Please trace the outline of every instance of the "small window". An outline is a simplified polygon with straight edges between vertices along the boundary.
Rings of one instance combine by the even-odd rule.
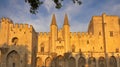
[[[15,46],[18,42],[18,38],[17,37],[13,37],[12,40],[12,42]]]
[[[40,47],[41,47],[41,51],[43,54],[44,50],[44,44],[42,43]]]
[[[41,51],[43,54],[44,50],[44,47],[41,47]]]
[[[110,31],[110,37],[113,37],[113,31]]]
[[[72,52],[75,52],[75,47],[76,46],[72,45]]]
[[[102,50],[103,49],[101,45],[100,49]]]
[[[101,32],[99,32],[99,35],[101,35]]]
[[[89,40],[87,40],[87,44],[89,44]]]

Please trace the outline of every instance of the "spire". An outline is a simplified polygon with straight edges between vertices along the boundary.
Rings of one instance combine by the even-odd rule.
[[[53,14],[52,19],[51,25],[57,25],[56,22],[55,14]]]
[[[69,23],[67,14],[65,14],[64,23],[64,25],[69,25]]]

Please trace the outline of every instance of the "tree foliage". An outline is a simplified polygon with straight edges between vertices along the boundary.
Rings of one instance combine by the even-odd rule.
[[[38,13],[38,9],[44,2],[40,0],[26,0],[24,1],[30,5],[30,13],[34,14]],[[62,2],[65,0],[52,0],[55,4],[55,8],[58,9],[60,9],[62,6]],[[66,0],[69,1],[73,1],[71,2],[76,3],[80,5],[83,3],[79,0]]]

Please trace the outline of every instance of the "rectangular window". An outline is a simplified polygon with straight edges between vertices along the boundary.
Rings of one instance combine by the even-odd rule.
[[[110,37],[113,37],[113,31],[110,31]]]

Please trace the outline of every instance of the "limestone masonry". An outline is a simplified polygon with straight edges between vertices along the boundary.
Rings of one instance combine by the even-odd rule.
[[[55,14],[53,14],[49,32],[36,32],[33,27],[32,25],[24,24],[14,24],[12,20],[8,18],[1,18],[0,23],[0,67],[120,67],[120,22],[120,18],[119,16],[107,15],[104,13],[100,16],[93,16],[89,23],[88,30],[87,32],[70,32],[70,26],[68,18],[69,17],[65,14],[63,26],[61,29],[58,29],[57,23],[56,19]]]

